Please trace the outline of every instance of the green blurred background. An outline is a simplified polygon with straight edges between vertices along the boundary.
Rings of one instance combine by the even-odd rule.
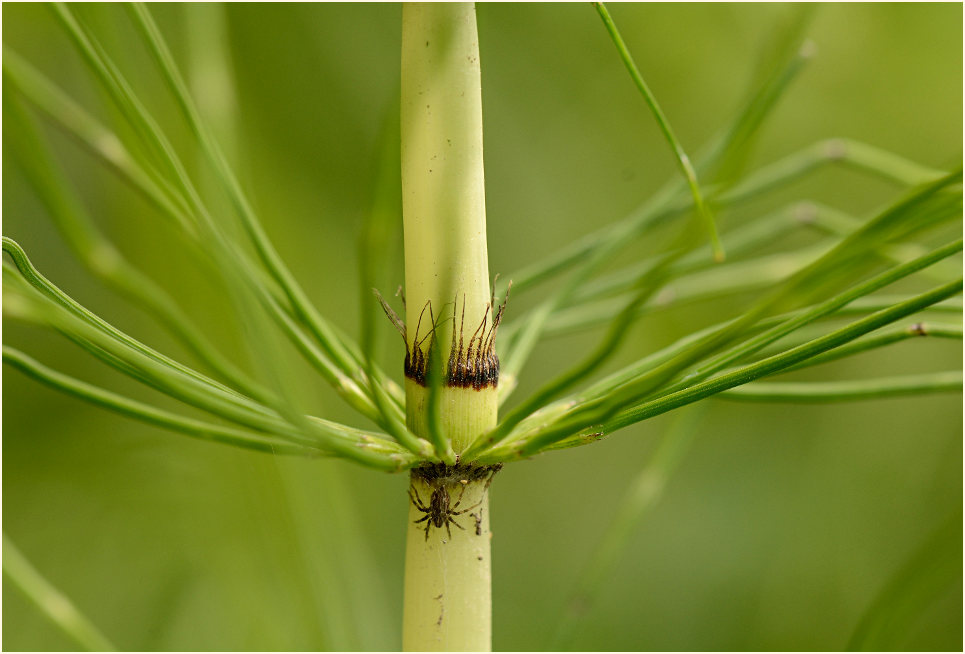
[[[400,638],[406,476],[377,473],[348,463],[283,460],[193,441],[118,417],[56,393],[5,367],[3,379],[3,529],[39,569],[123,649],[397,649]],[[959,525],[941,546],[961,552],[962,402],[954,395],[825,406],[753,405],[710,401],[695,441],[656,509],[637,527],[598,603],[583,615],[571,648],[593,650],[844,649],[861,616],[902,567],[950,517]],[[379,135],[398,94],[399,5],[238,4],[224,8],[233,77],[217,126],[273,241],[322,312],[353,335],[359,316],[356,241],[371,199]],[[676,173],[673,160],[589,4],[487,5],[478,8],[483,87],[491,271],[506,274],[625,214]],[[749,163],[761,165],[830,135],[861,139],[933,167],[962,163],[962,5],[849,4],[818,7],[808,30],[818,53],[766,125]],[[626,489],[674,415],[632,427],[600,443],[507,466],[493,485],[495,649],[545,649],[563,614],[562,603]],[[766,63],[772,35],[800,10],[787,5],[624,5],[610,10],[684,146],[693,151],[726,123]],[[59,132],[47,133],[87,209],[133,260],[165,286],[228,353],[244,362],[246,326],[233,325],[222,288],[205,280],[168,225]],[[154,322],[99,285],[73,258],[5,145],[3,163],[3,233],[18,240],[50,279],[120,328],[172,355],[188,357]],[[3,40],[110,123],[113,115],[47,7],[4,4]],[[118,7],[87,5],[76,9],[120,63],[161,123],[189,154],[191,142],[124,12]],[[830,168],[721,219],[731,225],[791,201],[813,198],[862,216],[896,199],[901,190],[854,172]],[[937,592],[911,598],[887,648],[958,650],[962,647],[961,559]],[[119,376],[52,332],[4,320],[4,341],[72,374],[168,407],[176,405]],[[817,370],[811,379],[958,368],[961,346],[917,341]],[[627,362],[735,310],[732,299],[668,312],[642,322],[618,358]],[[3,631],[6,650],[69,649],[75,647],[4,580]],[[184,67],[206,55],[207,21],[220,15],[187,5],[150,6]],[[291,365],[289,382],[306,408],[331,419],[362,424],[304,365]],[[520,396],[595,341],[595,335],[550,340],[539,348],[521,382]],[[386,322],[382,352],[390,371],[401,367],[401,348]],[[391,263],[394,284],[402,282],[401,251]],[[519,316],[531,297],[509,308]]]

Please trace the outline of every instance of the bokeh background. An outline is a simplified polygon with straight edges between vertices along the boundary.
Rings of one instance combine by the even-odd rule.
[[[943,524],[957,523],[942,546],[961,549],[962,399],[953,395],[823,406],[753,405],[711,400],[699,420],[695,440],[656,508],[637,525],[597,603],[574,619],[562,605],[623,495],[675,415],[639,424],[599,443],[507,466],[493,484],[494,646],[498,649],[544,649],[562,620],[579,620],[567,648],[587,650],[836,650],[845,647],[865,611]],[[19,548],[122,649],[398,649],[400,636],[406,479],[339,462],[282,460],[182,438],[87,406],[3,368],[3,529]],[[356,240],[371,198],[380,134],[398,96],[399,5],[238,4],[219,9],[174,5],[150,6],[183,66],[197,74],[205,60],[219,61],[219,23],[231,67],[202,82],[228,150],[273,241],[324,314],[353,335],[359,322]],[[669,152],[589,4],[479,5],[491,270],[506,274],[627,213],[677,172]],[[817,7],[807,30],[818,53],[768,121],[748,163],[763,164],[826,137],[845,136],[867,141],[932,167],[960,165],[962,136],[962,7],[958,4],[848,4]],[[773,35],[801,10],[787,5],[618,5],[611,12],[685,147],[694,150],[724,125],[768,61]],[[126,253],[172,293],[223,349],[244,364],[246,326],[234,324],[221,287],[206,280],[171,230],[151,210],[55,129],[46,131],[85,206]],[[75,262],[7,147],[3,150],[3,233],[19,241],[49,278],[120,328],[172,355],[187,356],[155,322],[106,290]],[[4,4],[3,40],[109,123],[112,113],[47,7]],[[191,141],[123,9],[87,4],[75,10],[95,30],[160,121],[188,154]],[[829,167],[766,199],[720,218],[734,223],[791,201],[813,198],[862,216],[898,198],[901,189],[855,172]],[[962,649],[961,559],[939,591],[911,598],[888,648]],[[3,340],[71,374],[168,407],[176,406],[101,365],[57,334],[4,319]],[[825,379],[959,367],[961,346],[923,340],[819,370]],[[655,315],[635,330],[617,359],[627,362],[733,311],[735,298]],[[3,637],[7,650],[69,649],[74,646],[8,583],[3,583]],[[593,334],[545,342],[521,379],[521,395],[596,341]],[[321,416],[362,424],[305,366],[291,366],[289,380],[304,404]],[[402,367],[397,336],[384,324],[383,360],[390,371]],[[389,266],[402,283],[400,251]]]

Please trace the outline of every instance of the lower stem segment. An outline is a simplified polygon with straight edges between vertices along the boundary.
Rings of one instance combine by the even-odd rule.
[[[498,468],[438,465],[412,471],[409,522],[407,533],[404,599],[403,650],[408,651],[491,651],[491,559],[488,490],[490,480]]]

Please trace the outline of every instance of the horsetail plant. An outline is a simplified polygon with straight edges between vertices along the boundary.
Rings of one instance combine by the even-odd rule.
[[[57,330],[94,356],[132,379],[212,416],[203,420],[151,405],[65,374],[4,343],[3,362],[44,384],[122,415],[189,436],[277,455],[344,458],[375,469],[409,474],[402,643],[405,650],[491,650],[490,489],[502,465],[560,449],[589,444],[630,425],[716,395],[746,402],[823,402],[962,390],[961,371],[805,383],[757,381],[922,336],[961,340],[960,239],[923,245],[962,217],[961,170],[933,170],[863,143],[831,139],[747,174],[734,164],[812,51],[791,33],[788,54],[723,132],[690,162],[602,2],[595,6],[618,53],[669,145],[681,174],[624,219],[601,228],[543,261],[529,262],[515,274],[492,278],[488,262],[483,155],[481,71],[474,4],[406,4],[402,13],[400,129],[387,128],[380,177],[361,242],[362,328],[358,344],[317,311],[271,241],[146,6],[131,4],[127,11],[204,159],[204,171],[227,199],[231,211],[219,211],[194,169],[94,35],[69,5],[54,4],[53,13],[123,122],[122,128],[107,127],[17,53],[3,47],[5,132],[65,241],[83,264],[104,282],[158,318],[196,359],[191,366],[165,355],[90,311],[42,274],[15,240],[3,237],[4,316]],[[199,260],[221,276],[240,321],[258,331],[281,333],[349,406],[379,429],[364,429],[305,414],[291,399],[269,337],[251,350],[259,374],[247,372],[223,355],[168,294],[122,254],[73,195],[34,119],[36,113],[66,132],[178,229]],[[898,200],[863,221],[816,203],[784,208],[734,229],[718,228],[715,213],[743,205],[829,164],[849,166],[905,188]],[[599,377],[641,316],[686,303],[749,291],[757,298],[735,315]],[[601,341],[567,370],[502,412],[540,339],[606,326]],[[398,224],[400,203],[404,228],[405,284],[397,302],[383,287],[383,260]],[[399,371],[383,371],[375,360],[377,333],[394,328],[402,337]],[[660,254],[611,271],[606,266],[642,236],[666,241]],[[108,647],[108,641],[80,616],[58,623],[83,646]],[[821,235],[817,245],[794,251],[764,252],[765,246],[806,230]],[[4,571],[26,589],[46,584],[19,555],[14,567],[31,572],[29,583],[4,557]],[[523,312],[512,303],[551,279],[559,283]],[[683,451],[669,441],[656,465],[663,480]],[[929,281],[925,290],[878,293],[911,276]],[[655,497],[644,483],[636,501],[641,508]],[[619,518],[623,530],[638,510],[630,507]],[[956,322],[921,321],[922,311]],[[605,570],[612,551],[593,565]]]

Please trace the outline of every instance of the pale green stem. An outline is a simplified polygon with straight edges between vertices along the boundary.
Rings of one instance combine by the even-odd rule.
[[[408,348],[414,354],[420,347],[426,354],[433,338],[437,347],[433,353],[445,362],[449,359],[453,330],[466,351],[475,332],[480,335],[491,321],[482,148],[482,119],[480,73],[474,6],[470,4],[413,4],[403,9],[402,86],[402,169]],[[442,390],[443,427],[458,454],[483,429],[496,423],[495,389],[446,388]],[[409,379],[407,383],[407,417],[415,433],[425,435],[427,389]],[[430,337],[434,319],[438,327]]]
[[[406,290],[405,335],[411,363],[423,355],[433,363],[416,372],[407,366],[406,411],[409,429],[433,443],[438,457],[449,462],[481,434],[496,426],[496,383],[460,383],[454,374],[462,355],[469,361],[492,341],[493,319],[487,252],[483,163],[481,84],[475,8],[472,3],[412,3],[403,6],[402,31],[401,146]],[[403,646],[405,650],[484,651],[491,649],[491,593],[487,487],[484,481],[427,483],[416,471],[412,478],[406,562]],[[444,505],[467,512],[452,516],[458,525],[440,526],[433,519],[413,524],[430,514],[416,506],[416,499],[426,508],[442,497],[443,488],[449,495]]]
[[[403,641],[403,651],[491,651],[491,558],[488,491],[485,480],[462,485],[457,482],[446,487],[451,504],[461,501],[457,510],[470,509],[466,513],[452,517],[459,526],[451,525],[448,531],[445,527],[427,526],[427,521],[415,523],[428,515],[410,500],[406,541]],[[434,489],[413,474],[412,494],[427,507],[430,503]]]

